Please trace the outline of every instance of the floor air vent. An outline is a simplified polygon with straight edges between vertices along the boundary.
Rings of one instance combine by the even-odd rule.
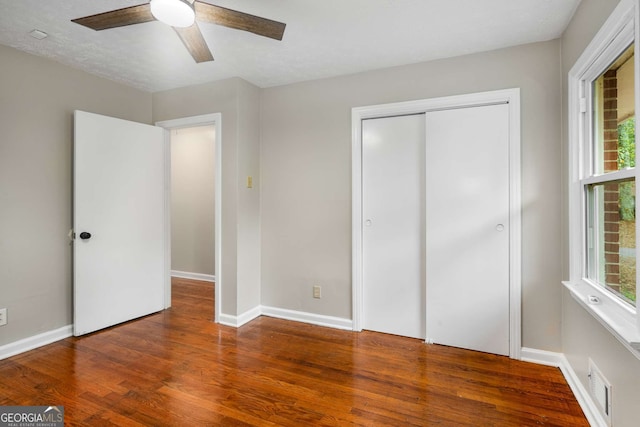
[[[608,380],[603,375],[592,360],[589,358],[589,384],[590,392],[598,408],[609,426],[611,426],[611,410],[612,406],[611,401],[611,386]]]

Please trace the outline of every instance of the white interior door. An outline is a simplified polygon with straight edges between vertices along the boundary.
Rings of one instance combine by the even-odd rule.
[[[424,147],[425,135],[424,114],[362,120],[362,195],[363,223],[363,327],[370,330],[425,339],[424,314],[424,174]]]
[[[426,115],[427,146],[426,151],[426,226],[427,340],[437,343],[509,356],[509,112],[507,104],[429,112]]]
[[[74,335],[81,335],[164,309],[164,284],[167,269],[165,265],[164,130],[156,127],[84,112],[75,111],[74,171],[74,229],[76,236],[74,243]]]

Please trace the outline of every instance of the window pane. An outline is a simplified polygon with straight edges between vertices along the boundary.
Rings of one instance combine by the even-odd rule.
[[[613,292],[627,302],[635,306],[636,294],[636,275],[635,190],[635,179],[616,181],[603,184],[591,185],[587,187],[588,221],[588,277],[594,282]]]
[[[593,124],[594,128],[593,149],[593,162],[594,174],[600,174],[619,170],[635,166],[635,117],[634,86],[634,48],[632,44],[605,72],[594,81],[593,88]]]

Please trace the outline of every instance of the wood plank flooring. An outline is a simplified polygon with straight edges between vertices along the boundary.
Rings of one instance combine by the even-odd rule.
[[[265,317],[261,317],[238,329],[213,324],[213,287],[210,283],[173,279],[173,307],[169,310],[80,338],[69,338],[11,358],[0,361],[0,405],[64,405],[66,425],[168,426],[337,426],[350,425],[429,426],[589,426],[559,369],[512,360],[508,358],[424,343],[418,340],[370,332],[354,333]]]

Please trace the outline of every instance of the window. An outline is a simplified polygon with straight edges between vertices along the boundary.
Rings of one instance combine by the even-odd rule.
[[[591,132],[586,133],[582,144],[587,146],[587,163],[583,179],[585,198],[586,233],[585,248],[587,262],[586,277],[593,283],[602,287],[624,302],[635,306],[636,297],[635,226],[635,131],[634,44],[628,47],[590,84],[592,108],[587,110],[592,124]]]
[[[636,251],[636,199],[638,195],[636,161],[636,127],[635,112],[638,102],[636,83],[639,73],[636,64],[635,14],[640,0],[621,0],[618,6],[569,73],[569,176],[570,280],[564,283],[576,300],[628,348],[640,357],[640,317],[635,309],[638,294],[636,265],[639,255]]]

